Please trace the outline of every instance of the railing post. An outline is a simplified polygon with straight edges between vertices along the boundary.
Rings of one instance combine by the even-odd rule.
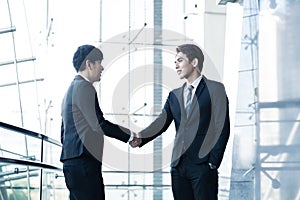
[[[43,192],[43,168],[41,168],[40,171],[40,200],[42,200]],[[42,134],[41,139],[41,157],[40,159],[42,164],[43,162],[43,153],[44,147],[43,149],[44,143],[44,137]]]

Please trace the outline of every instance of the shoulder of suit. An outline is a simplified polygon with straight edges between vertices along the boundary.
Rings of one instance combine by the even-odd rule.
[[[91,94],[95,92],[95,89],[93,85],[92,84],[81,77],[76,77],[74,81],[74,90],[76,91],[80,91],[80,94]]]
[[[93,87],[93,86],[90,82],[86,80],[82,77],[79,75],[77,75],[74,80],[78,85],[86,87]]]
[[[181,90],[183,88],[181,87],[177,88],[176,88],[171,91],[172,92],[176,93],[177,92]]]
[[[171,91],[170,93],[174,93],[175,94],[180,93],[180,95],[182,91],[185,86],[185,82],[181,87],[176,88]]]
[[[224,87],[224,84],[218,81],[213,80],[205,78],[203,79],[204,81],[207,85],[216,86],[220,86]]]

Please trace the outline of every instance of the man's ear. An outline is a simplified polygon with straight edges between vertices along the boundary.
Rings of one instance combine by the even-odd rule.
[[[198,59],[196,58],[194,58],[191,64],[194,66],[192,67],[197,67],[198,65]]]
[[[86,68],[92,69],[91,68],[91,61],[90,60],[86,60],[85,63]]]

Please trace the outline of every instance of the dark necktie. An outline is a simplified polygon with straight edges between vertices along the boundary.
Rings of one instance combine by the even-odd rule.
[[[187,117],[189,115],[190,107],[191,107],[191,103],[192,91],[194,87],[191,85],[189,86],[188,87],[188,92],[186,102],[186,111]]]

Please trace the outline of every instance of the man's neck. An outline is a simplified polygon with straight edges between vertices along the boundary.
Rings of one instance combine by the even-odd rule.
[[[187,84],[191,85],[189,84],[191,84],[202,75],[198,73],[197,73],[195,74],[194,74],[188,78],[186,80]]]
[[[78,76],[79,75],[85,79],[86,81],[91,82],[87,77],[87,76],[83,71],[79,71],[81,72],[78,72]]]

